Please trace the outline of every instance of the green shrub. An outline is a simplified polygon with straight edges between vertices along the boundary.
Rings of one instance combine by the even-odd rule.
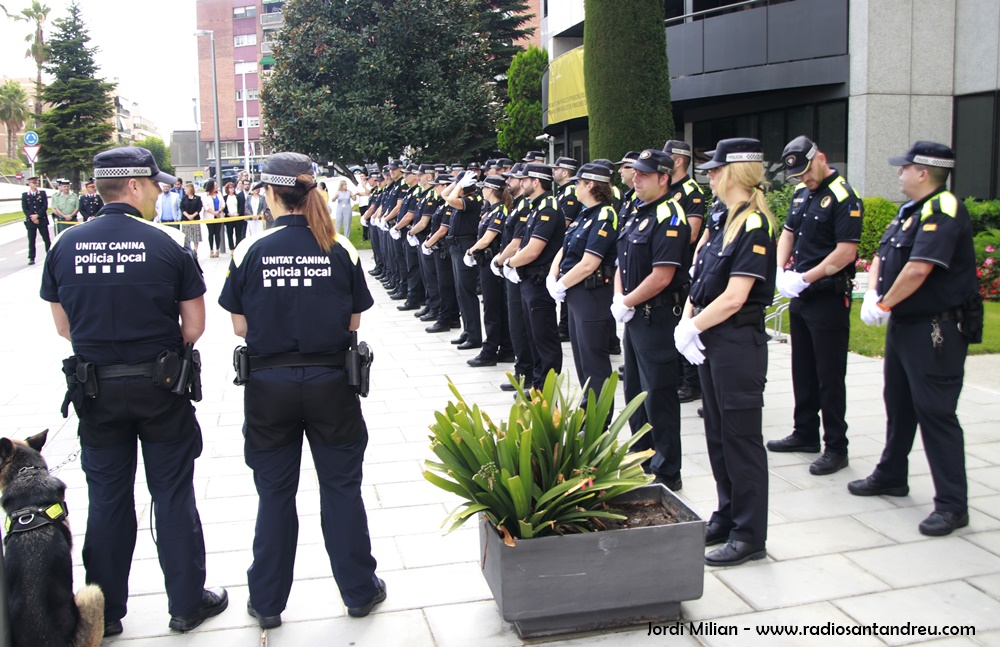
[[[775,232],[780,236],[780,230],[783,226],[794,194],[796,185],[792,184],[786,184],[765,193],[765,195],[768,205],[774,216],[778,226],[779,232]]]
[[[976,254],[977,276],[982,297],[986,301],[1000,301],[1000,230],[994,229],[978,233],[973,240]]]
[[[964,201],[966,207],[970,215],[972,223],[974,235],[991,230],[1000,229],[1000,200],[978,201],[970,197]]]
[[[598,397],[591,388],[585,408],[581,408],[582,393],[572,389],[568,372],[560,375],[550,371],[541,391],[527,391],[517,384],[518,396],[511,409],[509,419],[498,426],[474,404],[468,403],[449,380],[449,386],[458,403],[449,402],[444,411],[435,412],[436,422],[431,427],[431,448],[441,462],[426,461],[424,476],[432,484],[467,500],[444,521],[454,530],[479,511],[490,520],[507,541],[570,532],[586,532],[601,524],[599,518],[624,519],[607,509],[607,500],[651,482],[640,466],[654,451],[629,453],[630,447],[651,428],[648,424],[622,445],[616,440],[619,433],[646,396],[640,393],[608,426],[618,380],[616,372],[605,382]]]
[[[878,251],[879,243],[886,229],[897,214],[899,207],[894,203],[884,198],[876,197],[863,198],[864,210],[864,215],[862,235],[858,250],[859,259],[867,262],[871,260]]]

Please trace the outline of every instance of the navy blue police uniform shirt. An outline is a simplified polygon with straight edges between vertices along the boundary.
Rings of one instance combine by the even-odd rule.
[[[402,199],[402,189],[403,181],[400,179],[393,182],[385,188],[382,197],[382,218],[387,217],[396,206],[398,201]]]
[[[235,250],[218,303],[227,311],[247,318],[247,347],[251,355],[270,355],[293,352],[310,353],[335,353],[349,349],[351,339],[349,327],[352,314],[367,311],[375,303],[367,287],[357,251],[345,237],[339,236],[328,254],[320,249],[303,215],[285,215],[276,219],[272,228],[255,237],[244,240]]]
[[[698,262],[689,298],[694,306],[704,307],[720,296],[727,287],[731,276],[747,276],[756,279],[745,302],[766,307],[773,302],[776,273],[776,243],[767,218],[755,211],[749,214],[742,228],[728,245],[723,245],[726,217],[715,208],[708,219],[710,240],[698,252]],[[750,206],[744,204],[739,212],[730,217],[734,217]]]
[[[690,242],[690,229],[682,210],[668,193],[652,203],[642,203],[637,206],[634,214],[622,227],[617,243],[617,251],[623,291],[627,294],[636,289],[651,272],[655,266],[675,266],[674,276],[662,292],[669,293],[682,288],[687,282],[691,256]]]
[[[40,296],[45,301],[61,304],[69,319],[73,349],[83,360],[97,365],[130,364],[152,361],[164,350],[180,350],[183,342],[179,321],[179,302],[195,299],[205,294],[206,286],[196,260],[183,245],[184,235],[175,229],[146,221],[137,209],[127,204],[112,203],[107,205],[100,217],[68,229],[57,238],[45,260]]]
[[[527,197],[523,196],[514,202],[513,206],[505,222],[501,243],[504,249],[515,239],[522,239],[527,221],[528,212],[530,211],[530,201]]]
[[[668,192],[672,199],[678,203],[684,211],[686,217],[704,218],[705,208],[705,197],[701,188],[693,178],[686,177],[683,179],[670,185]]]
[[[906,264],[910,260],[930,263],[935,266],[920,287],[910,296],[893,307],[893,314],[904,316],[931,316],[961,305],[964,300],[978,291],[978,286],[971,220],[965,205],[943,187],[939,187],[934,193],[917,202],[909,202],[903,206],[881,239],[878,254],[880,260],[879,275],[876,290],[881,297],[887,294]]]
[[[572,222],[577,219],[583,206],[577,195],[575,183],[571,182],[558,189],[558,197],[557,199],[565,220]]]
[[[439,220],[435,223],[435,213],[441,205],[444,202],[432,187],[428,187],[422,196],[419,202],[419,211],[418,220],[424,217],[430,217],[429,225],[416,235],[421,242],[436,231],[440,224]]]
[[[521,249],[526,248],[532,239],[537,239],[547,243],[538,257],[524,267],[532,269],[542,268],[548,270],[561,247],[566,228],[565,220],[558,206],[558,202],[551,192],[545,192],[530,201],[531,209],[528,214],[523,235],[521,241]]]
[[[862,231],[863,202],[836,170],[818,186],[816,191],[812,192],[802,183],[796,186],[785,224],[784,229],[795,234],[793,253],[794,271],[803,273],[814,268],[833,251],[840,242],[859,243]]]
[[[560,275],[565,275],[583,259],[585,253],[590,253],[602,259],[601,265],[613,265],[617,255],[616,245],[617,241],[617,215],[612,205],[608,201],[582,210],[578,217],[567,229],[563,243],[563,254],[559,267]]]
[[[498,235],[493,240],[498,242],[505,228],[505,223],[508,213],[506,206],[502,203],[497,203],[492,205],[485,205],[482,210],[483,214],[480,219],[477,234],[481,239],[488,231],[492,231]],[[494,247],[494,244],[489,247]]]
[[[635,214],[636,208],[642,201],[635,197],[634,189],[628,189],[620,198],[617,208],[619,229],[623,228]]]
[[[479,192],[461,197],[463,209],[452,209],[452,212],[448,237],[476,237],[483,203],[483,198]]]
[[[419,185],[415,185],[406,188],[403,193],[403,201],[397,217],[397,221],[410,212],[414,212],[414,219],[406,229],[415,224],[417,215],[418,207],[421,191]]]

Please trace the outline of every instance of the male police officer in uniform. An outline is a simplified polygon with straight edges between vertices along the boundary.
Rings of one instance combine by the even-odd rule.
[[[846,407],[846,377],[852,286],[858,244],[862,233],[863,202],[839,173],[827,165],[826,157],[810,139],[800,135],[784,148],[782,157],[788,176],[800,178],[778,245],[777,256],[777,287],[782,296],[790,298],[790,329],[792,340],[792,370],[795,401],[793,433],[785,438],[767,443],[767,449],[776,452],[819,452],[819,415],[822,410],[825,452],[808,467],[812,475],[827,475],[848,466]],[[781,271],[793,254],[794,270]]]
[[[79,207],[81,216],[84,222],[93,219],[104,205],[102,198],[96,192],[96,186],[94,178],[89,178],[85,185],[86,192],[80,195]]]
[[[635,194],[642,202],[629,222],[622,225],[617,248],[619,265],[615,283],[615,295],[611,310],[617,321],[625,323],[625,399],[629,401],[643,391],[648,393],[643,405],[629,420],[633,433],[649,422],[653,431],[634,445],[637,451],[653,447],[657,452],[648,465],[657,480],[673,490],[681,489],[680,405],[677,390],[680,373],[677,350],[669,341],[679,320],[686,297],[685,286],[689,283],[690,249],[690,231],[683,212],[669,191],[673,162],[666,152],[646,149],[631,166],[634,171]]]
[[[50,249],[51,245],[48,228],[48,197],[44,191],[38,190],[38,177],[29,177],[28,182],[29,191],[22,193],[21,201],[22,211],[24,213],[28,239],[28,265],[35,264],[36,248],[36,232],[40,233],[47,253]]]
[[[83,469],[87,477],[90,505],[83,554],[88,583],[100,584],[105,596],[105,635],[121,634],[128,593],[128,581],[137,528],[133,495],[136,464],[136,440],[141,441],[147,480],[156,513],[157,546],[168,599],[171,630],[188,631],[225,609],[229,601],[225,589],[205,590],[205,546],[193,488],[194,461],[202,451],[202,435],[184,383],[175,380],[183,344],[197,342],[205,326],[204,282],[196,260],[183,245],[183,233],[151,223],[161,182],[171,184],[175,178],[159,171],[149,150],[129,147],[105,151],[93,158],[98,189],[107,203],[97,219],[71,228],[61,236],[46,259],[40,297],[50,302],[58,333],[72,342],[75,357],[63,363],[71,385],[68,395],[78,414]]]
[[[452,209],[452,213],[446,240],[449,249],[456,297],[463,324],[463,332],[454,342],[459,350],[481,349],[483,342],[479,299],[476,294],[476,284],[478,276],[478,269],[467,265],[463,260],[468,249],[475,243],[483,203],[482,196],[476,186],[478,175],[477,170],[471,169],[455,177],[455,183],[446,188],[442,194],[446,205]]]
[[[854,495],[906,496],[909,455],[918,423],[935,488],[934,509],[917,527],[923,535],[942,536],[969,524],[963,433],[955,411],[962,387],[968,344],[981,342],[983,309],[978,290],[971,221],[964,204],[944,187],[954,163],[954,152],[943,144],[917,140],[905,155],[888,160],[898,171],[902,193],[909,199],[883,236],[869,273],[869,286],[862,308],[862,320],[869,325],[880,325],[888,320],[884,366],[884,392],[887,418],[886,445],[874,472],[866,479],[849,482],[848,489]]]

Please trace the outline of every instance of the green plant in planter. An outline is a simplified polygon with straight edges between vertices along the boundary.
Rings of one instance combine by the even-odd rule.
[[[651,427],[647,424],[627,441],[619,444],[618,434],[645,398],[645,392],[632,400],[608,426],[618,380],[614,372],[596,396],[591,388],[582,409],[582,392],[572,388],[570,377],[550,371],[541,390],[526,391],[517,383],[518,396],[507,420],[496,425],[474,404],[468,403],[449,379],[449,386],[458,403],[449,402],[444,411],[435,412],[436,422],[431,427],[431,448],[441,462],[426,460],[424,476],[431,483],[466,500],[444,521],[451,522],[449,533],[480,511],[491,521],[509,545],[513,540],[571,532],[586,532],[600,526],[600,519],[625,519],[607,508],[608,500],[647,484],[653,479],[643,473],[641,463],[654,454],[653,450],[632,453],[628,451]]]

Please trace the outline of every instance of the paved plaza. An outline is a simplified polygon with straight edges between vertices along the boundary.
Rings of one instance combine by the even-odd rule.
[[[848,413],[851,465],[825,478],[808,475],[807,464],[816,455],[770,454],[770,531],[766,560],[728,569],[706,568],[704,597],[681,605],[684,621],[711,620],[744,628],[738,636],[648,636],[647,628],[578,636],[556,642],[567,645],[840,645],[855,647],[923,641],[936,646],[1000,645],[1000,380],[997,356],[970,359],[959,411],[966,437],[971,525],[947,538],[930,539],[918,534],[917,524],[932,508],[933,486],[919,441],[911,455],[910,496],[858,498],[847,494],[846,482],[869,475],[882,449],[885,422],[880,361],[852,355],[849,360]],[[449,398],[445,375],[498,421],[510,407],[510,396],[498,389],[511,365],[474,369],[464,363],[475,351],[458,352],[448,341],[458,333],[430,335],[372,280],[376,306],[363,315],[360,336],[375,348],[371,396],[362,401],[370,435],[363,488],[378,573],[388,584],[388,599],[367,619],[348,618],[331,574],[320,531],[317,480],[309,457],[304,458],[298,503],[300,529],[294,588],[280,628],[268,632],[267,644],[281,646],[497,647],[522,644],[511,626],[501,620],[479,568],[478,538],[475,523],[443,537],[439,525],[458,500],[421,479],[422,461],[430,457],[427,426]],[[131,597],[122,635],[104,644],[175,647],[260,645],[261,633],[245,610],[256,506],[252,476],[242,457],[243,390],[232,384],[231,350],[240,340],[233,336],[229,316],[216,302],[226,271],[227,258],[201,260],[209,287],[207,329],[202,342],[204,400],[196,406],[206,445],[195,470],[196,490],[207,544],[208,585],[229,588],[230,609],[187,635],[169,633],[167,606],[149,522],[150,504],[140,467],[135,493],[140,527],[131,576]],[[0,278],[0,367],[0,402],[3,406],[3,435],[21,438],[49,427],[48,462],[54,467],[78,449],[75,416],[64,421],[58,410],[65,389],[59,361],[71,353],[70,344],[56,335],[47,304],[38,298],[42,264]],[[755,628],[771,624],[820,625],[842,625],[974,625],[976,637],[937,639],[924,636],[759,637]],[[684,457],[682,498],[703,517],[713,510],[716,500],[697,403],[682,405]],[[770,345],[769,381],[765,395],[764,438],[783,438],[790,430],[792,406],[789,347],[776,341]],[[85,582],[80,553],[87,514],[85,481],[78,459],[61,468],[73,530],[76,587]],[[0,228],[2,241],[24,234],[20,223]],[[372,265],[370,252],[361,252],[366,269]],[[565,367],[573,367],[567,343]]]

